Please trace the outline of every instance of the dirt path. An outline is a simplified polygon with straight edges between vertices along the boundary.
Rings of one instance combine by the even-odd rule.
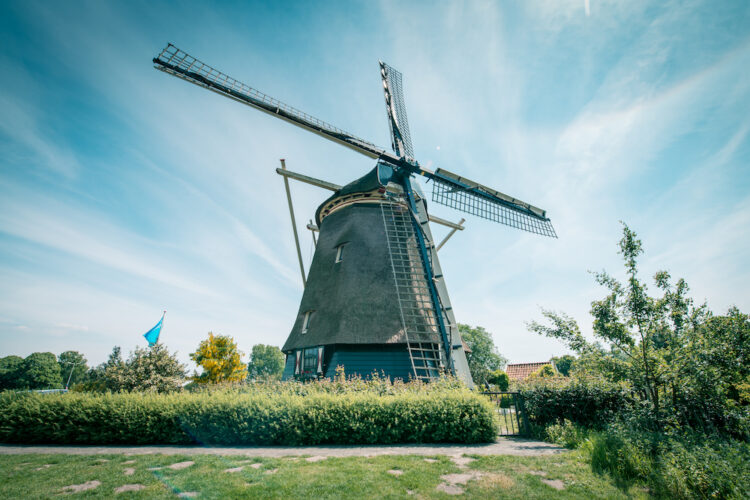
[[[381,446],[377,445],[355,446],[276,447],[218,447],[196,446],[74,446],[0,445],[0,454],[72,454],[81,455],[114,454],[136,455],[145,454],[189,455],[200,454],[235,455],[270,457],[296,456],[305,455],[333,457],[391,455],[448,455],[452,456],[464,454],[532,456],[556,454],[565,451],[561,447],[543,442],[518,438],[500,438],[495,443],[476,445],[461,445],[439,444]]]

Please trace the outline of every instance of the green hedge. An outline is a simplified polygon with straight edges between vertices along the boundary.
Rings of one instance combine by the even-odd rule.
[[[532,427],[544,427],[569,421],[584,427],[600,429],[613,420],[618,413],[630,406],[631,402],[628,391],[621,387],[600,383],[581,383],[576,382],[563,386],[540,385],[524,388],[519,391],[524,405],[525,415]]]
[[[0,442],[10,443],[81,444],[188,444],[193,443],[217,445],[290,445],[441,442],[476,443],[494,441],[498,430],[492,405],[464,388],[424,393],[403,393],[380,395],[368,392],[340,394],[319,393],[310,395],[276,394],[264,391],[250,394],[234,391],[201,393],[159,394],[128,393],[106,394],[68,393],[51,395],[8,393],[0,394]]]

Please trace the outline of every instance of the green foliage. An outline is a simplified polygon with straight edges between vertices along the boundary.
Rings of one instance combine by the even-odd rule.
[[[63,383],[67,387],[84,381],[88,370],[87,361],[83,355],[76,351],[65,351],[58,356],[58,361],[60,368]]]
[[[240,390],[228,389],[167,394],[143,393],[96,394],[78,393],[51,395],[4,393],[0,396],[0,442],[75,444],[181,444],[194,442],[219,445],[291,445],[430,442],[457,442],[474,443],[494,441],[498,429],[493,407],[484,397],[448,382],[423,392],[423,384],[390,385],[391,393],[381,394],[386,382],[374,384],[359,380],[354,382],[317,384],[282,383],[247,385]],[[297,394],[297,387],[307,391],[305,395]]]
[[[589,429],[583,426],[574,423],[568,420],[564,420],[561,424],[556,424],[548,425],[544,430],[545,434],[543,437],[546,441],[558,444],[567,448],[574,449],[578,448],[589,439],[593,432]]]
[[[750,319],[734,307],[724,317],[714,317],[705,305],[695,306],[687,295],[688,287],[683,279],[673,283],[668,273],[662,270],[654,275],[654,282],[661,295],[652,298],[647,292],[647,285],[638,277],[637,260],[643,251],[641,242],[633,231],[623,224],[623,237],[619,244],[625,267],[626,280],[622,283],[605,272],[595,273],[595,280],[608,291],[607,296],[592,303],[593,332],[606,346],[592,343],[583,337],[576,322],[565,314],[543,311],[543,315],[550,321],[547,325],[533,322],[528,325],[531,331],[564,341],[581,356],[576,362],[575,373],[599,376],[611,382],[623,382],[631,386],[638,401],[640,424],[654,431],[664,431],[685,426],[707,432],[718,431],[746,439],[750,408],[741,406],[740,391],[750,377]]]
[[[19,389],[23,387],[23,372],[24,360],[19,356],[12,355],[0,358],[0,390],[6,390]]]
[[[466,354],[469,367],[474,382],[479,385],[483,385],[487,382],[491,372],[502,369],[507,362],[507,359],[500,355],[490,333],[480,326],[474,328],[465,324],[458,324],[459,331],[464,341],[472,351]]]
[[[616,425],[604,432],[593,435],[589,449],[593,469],[598,472],[606,472],[622,483],[636,481],[645,482],[657,497],[682,499],[703,498],[750,498],[750,487],[747,478],[750,473],[750,444],[724,439],[715,435],[711,436],[688,434],[666,434],[635,430],[626,426]]]
[[[588,428],[601,429],[615,419],[617,415],[632,404],[628,391],[621,386],[602,382],[588,381],[575,381],[569,384],[557,386],[546,384],[529,385],[519,390],[523,401],[526,418],[531,425],[543,428],[553,424],[562,425],[566,421]]]
[[[145,348],[136,348],[125,362],[122,359],[119,346],[114,348],[107,362],[88,372],[86,381],[74,388],[78,391],[96,391],[100,392],[109,391],[129,391],[168,392],[181,389],[186,374],[184,365],[179,362],[175,354],[170,354],[165,346],[161,342]]]
[[[569,376],[574,363],[576,358],[571,355],[567,354],[559,357],[553,357],[552,359],[559,374],[565,376]]]
[[[508,390],[509,385],[510,381],[508,376],[506,372],[502,370],[495,370],[490,373],[487,380],[491,385],[495,386],[497,390],[503,392]]]
[[[534,372],[529,375],[529,379],[547,379],[555,377],[557,374],[554,369],[551,365],[544,365]]]
[[[49,352],[35,352],[24,359],[22,379],[22,387],[30,389],[57,389],[62,387],[62,383],[60,367],[54,354]]]
[[[195,382],[202,384],[231,383],[244,381],[247,376],[247,367],[241,360],[242,354],[233,338],[229,336],[215,335],[209,331],[209,337],[200,343],[196,351],[190,354],[191,359],[203,368],[203,373],[192,377]]]
[[[265,379],[266,378],[280,378],[282,374],[284,366],[284,355],[278,347],[270,345],[257,344],[252,347],[251,359],[248,365],[248,377]]]

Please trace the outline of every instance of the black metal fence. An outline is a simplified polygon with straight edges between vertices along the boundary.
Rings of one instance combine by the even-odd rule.
[[[495,404],[500,423],[500,435],[509,436],[517,436],[526,434],[526,423],[522,398],[518,392],[482,392],[486,396]]]

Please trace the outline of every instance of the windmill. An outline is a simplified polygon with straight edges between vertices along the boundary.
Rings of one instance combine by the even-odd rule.
[[[319,234],[297,317],[283,350],[287,357],[283,377],[333,376],[341,365],[347,374],[370,375],[374,369],[391,377],[433,380],[446,371],[473,385],[466,358],[466,348],[458,330],[429,224],[438,218],[428,216],[426,198],[414,177],[421,176],[432,184],[432,201],[492,221],[544,236],[557,237],[545,211],[444,169],[429,170],[418,163],[414,157],[403,94],[401,73],[381,61],[379,65],[392,141],[391,152],[277,100],[222,73],[169,43],[153,60],[155,68],[282,119],[378,161],[369,173],[343,187],[288,171],[283,164],[277,173],[335,191],[316,210],[315,221]],[[303,282],[305,276],[300,257]]]

